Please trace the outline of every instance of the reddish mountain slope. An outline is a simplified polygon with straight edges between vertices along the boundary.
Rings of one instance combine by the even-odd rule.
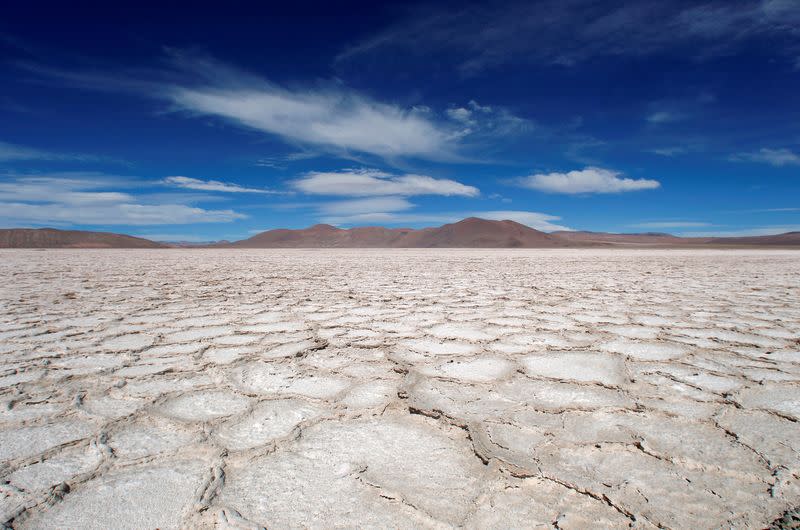
[[[280,229],[263,232],[246,240],[238,241],[225,246],[248,248],[347,248],[392,247],[408,233],[411,229],[390,229],[382,227],[364,227],[349,229],[340,229],[329,225],[319,224],[306,229],[293,230],[285,229]]]
[[[299,230],[280,229],[266,231],[242,241],[207,244],[163,244],[141,238],[111,233],[50,229],[0,229],[0,248],[164,248],[168,247],[261,248],[574,248],[597,247],[624,248],[722,248],[730,247],[775,248],[800,248],[800,232],[751,237],[701,238],[683,238],[665,234],[648,233],[642,234],[622,234],[560,231],[548,234],[510,220],[499,221],[480,219],[475,217],[437,227],[420,229],[373,227],[363,227],[344,229],[322,224]]]
[[[165,245],[141,238],[125,235],[111,233],[52,229],[53,228],[43,228],[39,229],[0,229],[0,248],[163,248]]]
[[[364,227],[348,229],[341,229],[328,225],[316,225],[308,229],[294,230],[283,229],[266,231],[246,240],[233,243],[229,246],[251,248],[434,248],[534,248],[567,246],[564,242],[550,235],[512,221],[494,221],[475,218],[469,218],[458,222],[439,227],[416,230],[410,229],[391,229],[380,227]]]
[[[419,248],[545,248],[566,246],[564,242],[550,235],[513,221],[507,220],[502,221],[488,220],[471,217],[455,223],[444,225],[440,227],[420,230],[411,232],[403,238],[401,246]]]
[[[560,231],[550,234],[568,243],[572,246],[596,245],[601,246],[640,246],[644,247],[657,246],[683,246],[706,242],[710,238],[682,238],[668,234],[656,233],[621,234],[597,232],[577,231],[570,232],[566,231]]]
[[[760,236],[738,237],[726,237],[710,239],[710,243],[714,245],[753,245],[769,247],[770,246],[800,246],[800,231],[794,231],[781,234]]]

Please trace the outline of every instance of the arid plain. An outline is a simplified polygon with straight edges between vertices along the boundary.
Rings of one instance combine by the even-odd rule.
[[[800,252],[747,250],[10,250],[0,252],[0,524],[15,528],[450,528],[761,528],[789,523],[800,502]]]

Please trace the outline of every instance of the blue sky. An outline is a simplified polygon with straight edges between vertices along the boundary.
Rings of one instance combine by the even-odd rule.
[[[5,6],[0,25],[0,227],[54,227],[117,231],[163,240],[241,239],[271,227],[301,228],[320,222],[340,225],[431,226],[471,216],[517,220],[538,229],[731,235],[800,231],[800,3],[795,0],[602,2],[583,0],[512,3],[335,3],[253,7],[234,2],[227,9],[177,6],[146,9],[139,4],[15,3]]]

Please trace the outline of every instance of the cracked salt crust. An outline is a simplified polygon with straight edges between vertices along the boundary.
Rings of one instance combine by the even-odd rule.
[[[800,253],[788,251],[423,250],[249,251],[197,250],[119,251],[2,251],[0,272],[0,523],[13,528],[319,528],[342,527],[444,528],[762,528],[800,505]]]

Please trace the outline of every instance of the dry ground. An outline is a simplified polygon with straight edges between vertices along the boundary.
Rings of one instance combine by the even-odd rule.
[[[332,527],[467,528],[676,528],[763,527],[800,502],[800,251],[396,250],[391,251],[87,250],[83,251],[0,251],[0,522],[15,528],[328,528]]]

